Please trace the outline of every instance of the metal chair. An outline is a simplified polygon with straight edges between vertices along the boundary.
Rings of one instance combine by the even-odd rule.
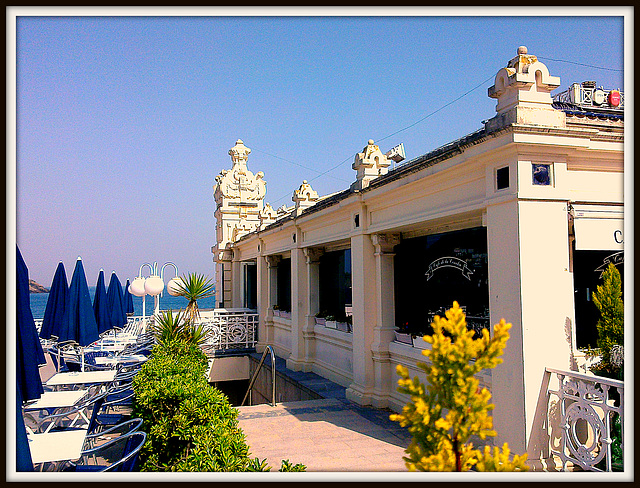
[[[139,418],[134,418],[115,425],[107,429],[92,433],[86,434],[84,449],[94,448],[95,447],[111,440],[116,437],[134,432],[141,428],[143,420]]]
[[[121,435],[103,444],[82,451],[82,457],[77,461],[69,462],[64,471],[87,472],[104,472],[108,471],[123,472],[132,472],[138,470],[137,462],[139,453],[146,440],[146,433],[140,430]]]

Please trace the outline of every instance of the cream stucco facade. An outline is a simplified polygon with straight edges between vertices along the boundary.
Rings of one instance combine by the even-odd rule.
[[[590,249],[612,252],[623,251],[623,122],[621,117],[588,117],[554,107],[551,93],[561,81],[523,47],[517,53],[498,73],[488,95],[496,100],[496,114],[477,132],[390,170],[389,161],[372,140],[354,158],[355,182],[343,192],[320,198],[305,181],[293,194],[294,207],[275,210],[263,203],[263,174],[253,175],[247,168],[248,149],[239,141],[231,151],[233,170],[221,172],[216,187],[217,245],[213,248],[220,305],[228,307],[254,306],[260,312],[259,350],[269,343],[292,370],[313,372],[347,387],[347,397],[357,403],[399,411],[408,399],[396,391],[396,364],[402,364],[417,374],[416,362],[424,360],[419,349],[393,340],[400,312],[398,292],[408,285],[397,281],[401,244],[435,236],[466,236],[465,231],[486,232],[485,251],[473,251],[486,259],[486,315],[480,318],[493,325],[503,318],[513,324],[502,364],[480,376],[482,381],[492,392],[497,445],[508,442],[513,452],[528,452],[531,462],[548,457],[538,405],[545,366],[569,371],[577,369],[575,250]],[[350,269],[350,333],[316,324],[315,316],[321,311],[323,257],[348,250]],[[277,314],[278,271],[284,261],[289,267],[290,313]]]

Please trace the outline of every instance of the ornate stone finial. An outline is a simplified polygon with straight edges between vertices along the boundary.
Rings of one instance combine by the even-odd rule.
[[[246,147],[241,139],[238,139],[235,146],[230,149],[228,153],[231,157],[231,158],[235,168],[237,164],[246,168],[246,161],[248,160],[248,156],[251,152],[250,148]]]
[[[535,55],[530,55],[525,45],[517,48],[517,55],[508,62],[506,67],[499,70],[495,77],[494,84],[488,90],[488,97],[497,99],[496,111],[498,115],[487,122],[488,128],[503,126],[515,123],[561,127],[565,124],[564,113],[553,108],[550,92],[560,85],[560,78],[550,75],[547,66],[539,61]]]
[[[368,145],[363,148],[362,152],[357,153],[352,164],[352,168],[357,171],[356,180],[351,186],[351,190],[361,190],[369,185],[369,182],[379,176],[386,174],[391,163],[389,159],[380,151],[379,147],[375,144],[373,139],[368,139]]]
[[[292,199],[295,203],[295,208],[297,212],[301,212],[305,208],[309,207],[315,204],[319,198],[318,194],[311,186],[307,181],[308,180],[303,180],[303,182],[299,189],[295,190],[293,194]]]

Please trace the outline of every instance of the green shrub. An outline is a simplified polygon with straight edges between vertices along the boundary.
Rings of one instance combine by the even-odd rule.
[[[603,284],[597,286],[597,290],[592,295],[593,301],[600,312],[600,317],[596,325],[598,333],[597,345],[601,355],[601,361],[592,367],[592,373],[614,378],[620,377],[620,366],[612,363],[611,358],[611,351],[614,346],[624,344],[624,310],[622,296],[621,275],[614,265],[610,263],[603,274]]]
[[[436,316],[432,325],[434,335],[426,335],[422,338],[432,345],[432,349],[423,349],[422,354],[430,359],[431,364],[418,362],[417,367],[426,373],[427,385],[422,384],[417,376],[411,380],[407,367],[398,364],[397,371],[401,377],[398,381],[398,391],[410,395],[410,400],[400,414],[392,414],[390,418],[409,430],[412,435],[412,441],[406,451],[405,464],[410,471],[468,471],[472,469],[479,471],[527,471],[526,454],[512,456],[507,443],[492,450],[487,446],[482,450],[475,448],[470,440],[473,435],[483,440],[496,434],[492,427],[492,418],[489,413],[495,406],[489,403],[492,394],[485,388],[479,389],[479,380],[474,376],[482,370],[493,368],[502,362],[501,356],[509,336],[508,331],[511,325],[502,320],[494,326],[494,337],[485,328],[481,338],[474,339],[475,331],[467,329],[465,314],[455,301],[452,308],[445,313],[446,319]]]
[[[155,346],[150,359],[145,363],[134,380],[134,389],[136,398],[133,415],[142,418],[148,435],[147,440],[140,453],[141,471],[270,471],[265,461],[250,458],[244,434],[238,425],[237,410],[231,406],[225,394],[208,384],[206,376],[208,361],[204,353],[192,340],[183,338],[167,340]],[[304,465],[291,465],[288,461],[281,471],[304,471]]]

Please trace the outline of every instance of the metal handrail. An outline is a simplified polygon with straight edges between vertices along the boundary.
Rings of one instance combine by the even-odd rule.
[[[272,370],[272,406],[275,407],[276,405],[276,371],[275,356],[273,348],[271,345],[267,345],[264,350],[260,361],[257,368],[252,377],[248,388],[246,393],[240,405],[243,406],[246,400],[249,395],[254,384],[258,374],[265,360],[267,352],[270,352],[271,356]]]

